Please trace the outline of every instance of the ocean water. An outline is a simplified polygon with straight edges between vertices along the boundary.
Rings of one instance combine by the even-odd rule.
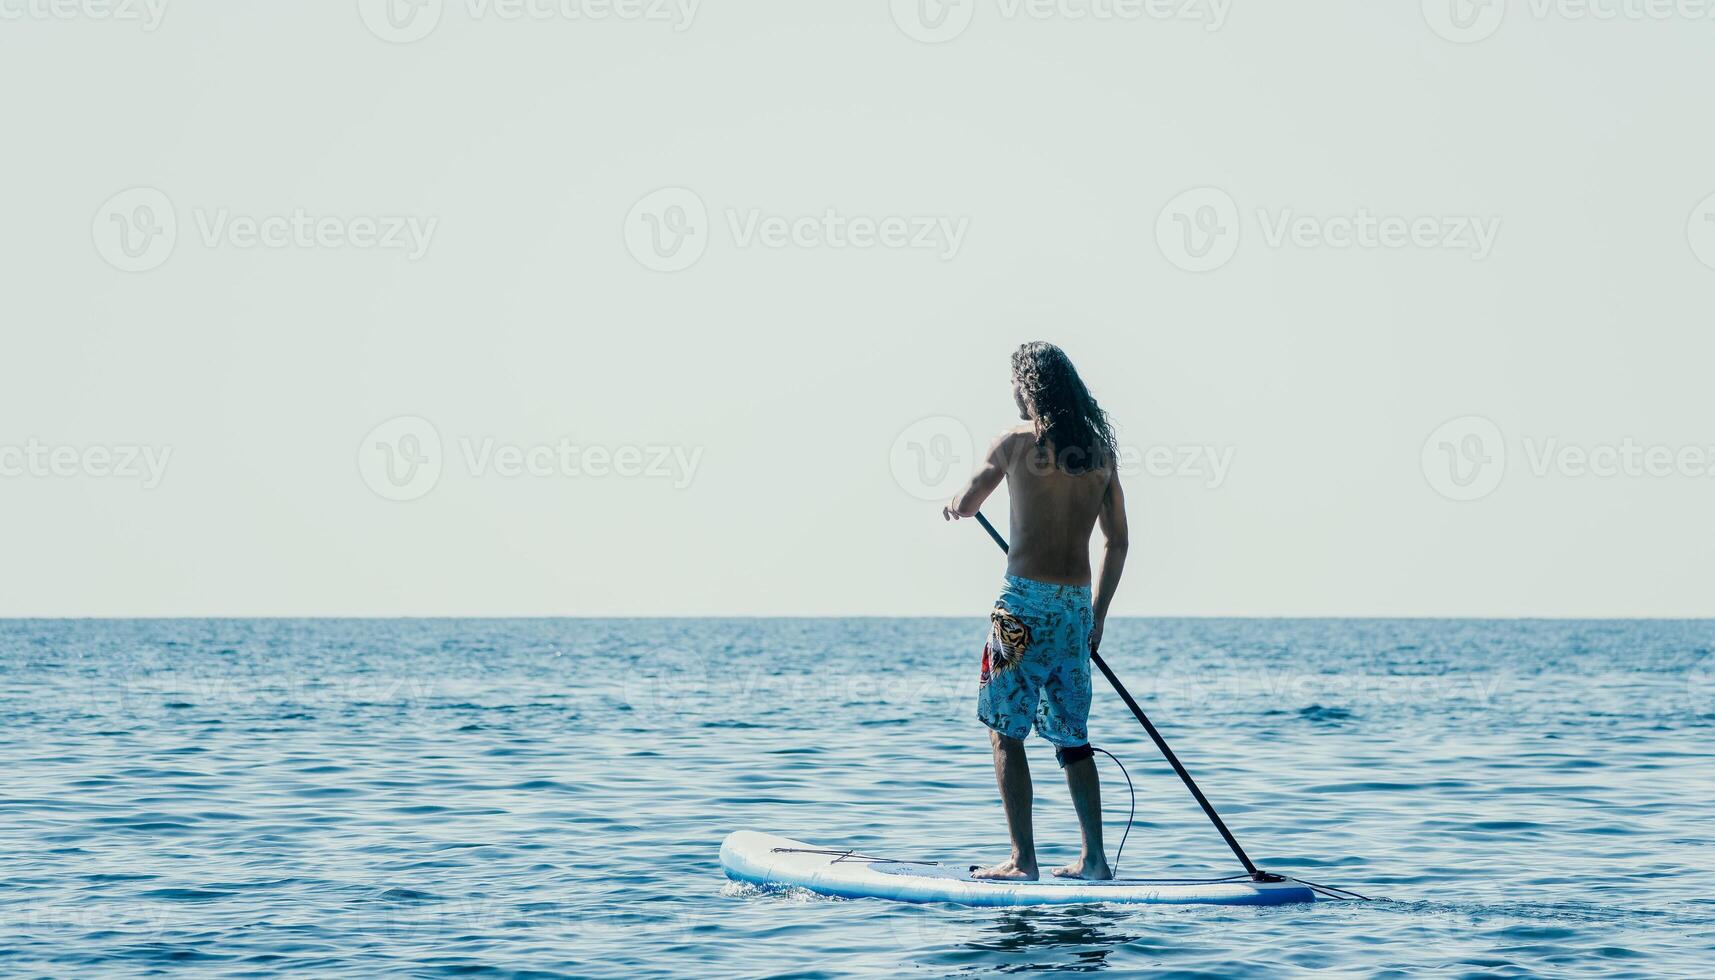
[[[1709,976],[1715,969],[1715,622],[1117,620],[1103,649],[1259,864],[1382,899],[1273,908],[1092,906],[1007,910],[836,900],[727,882],[716,857],[725,833],[748,828],[929,858],[988,861],[1005,856],[1005,836],[983,728],[972,718],[982,619],[931,620],[13,621],[0,623],[0,973],[21,976],[390,976],[934,976],[1051,970],[1224,977],[1333,973],[1372,976]],[[1137,821],[1120,864],[1125,874],[1228,875],[1237,865],[1125,708],[1099,678],[1091,737],[1125,761],[1138,788]],[[1042,860],[1071,859],[1077,827],[1049,749],[1031,740]],[[1102,761],[1111,848],[1127,816],[1124,780]]]

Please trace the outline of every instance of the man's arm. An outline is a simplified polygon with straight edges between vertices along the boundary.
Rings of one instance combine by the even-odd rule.
[[[1105,539],[1098,585],[1094,600],[1094,627],[1089,641],[1092,653],[1099,648],[1109,607],[1121,578],[1129,546],[1129,538],[1123,490],[1116,470],[1111,479],[1099,516],[1099,524]]]
[[[985,459],[961,491],[955,495],[943,510],[944,519],[949,521],[972,517],[979,511],[982,505],[1005,478],[1007,469],[1008,447],[1015,434],[1008,432],[998,437],[991,446]]]

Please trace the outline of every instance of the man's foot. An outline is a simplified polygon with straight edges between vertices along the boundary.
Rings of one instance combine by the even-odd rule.
[[[1104,860],[1097,862],[1092,862],[1087,860],[1065,866],[1053,870],[1052,874],[1057,877],[1091,880],[1111,880],[1114,876],[1112,870]]]
[[[1039,876],[1037,867],[1034,863],[1022,864],[1015,859],[1010,860],[991,867],[974,869],[971,873],[971,878],[989,880],[1037,880]]]

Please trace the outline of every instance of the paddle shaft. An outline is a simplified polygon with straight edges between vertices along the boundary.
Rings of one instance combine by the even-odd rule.
[[[1092,649],[1090,654],[1093,661],[1133,713],[1171,766],[1181,779],[1248,873],[1259,879],[1265,876],[1253,863],[1167,743],[1150,721],[1132,696],[1098,652]],[[1009,552],[1008,544],[984,515],[979,512],[974,517],[1004,553]]]

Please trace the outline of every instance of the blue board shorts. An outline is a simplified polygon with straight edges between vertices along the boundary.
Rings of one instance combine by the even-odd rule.
[[[977,716],[987,727],[1009,737],[1023,739],[1033,726],[1040,736],[1060,749],[1082,746],[1088,743],[1087,723],[1091,700],[1089,640],[1094,623],[1089,586],[1058,585],[1008,575],[991,616],[990,631],[983,650]]]

